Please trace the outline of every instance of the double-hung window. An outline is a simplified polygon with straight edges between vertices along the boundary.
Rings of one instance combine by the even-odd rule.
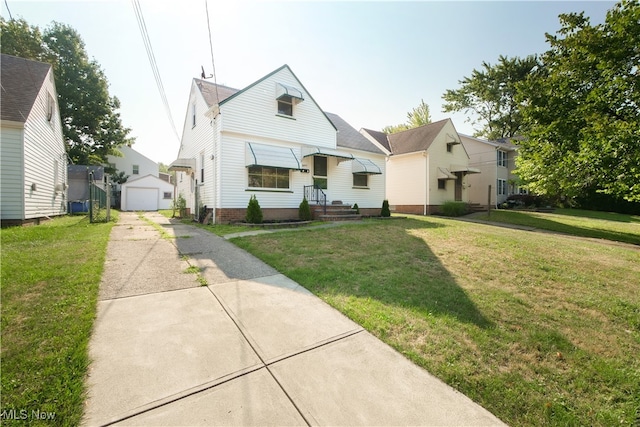
[[[497,185],[498,195],[506,195],[507,193],[507,181],[503,179],[498,179],[497,181]]]
[[[507,154],[509,154],[505,151],[499,150],[497,152],[497,162],[498,166],[505,167],[507,167]]]

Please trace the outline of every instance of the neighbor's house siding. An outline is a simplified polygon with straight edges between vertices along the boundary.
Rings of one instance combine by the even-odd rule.
[[[450,120],[445,125],[428,150],[430,158],[429,179],[429,190],[431,198],[430,203],[432,205],[439,206],[449,201],[454,201],[455,197],[455,183],[453,180],[447,181],[446,190],[438,190],[438,167],[442,167],[450,169],[455,165],[469,166],[469,157],[463,144],[456,144],[451,147],[451,152],[447,152],[446,134],[458,134]],[[463,175],[462,180],[462,189],[461,202],[469,202],[468,188],[469,181],[469,175]]]
[[[24,219],[24,199],[25,189],[24,176],[23,125],[20,123],[12,123],[3,121],[0,149],[0,177],[2,185],[0,204],[1,219]]]
[[[477,203],[487,207],[489,197],[488,193],[489,185],[491,185],[491,199],[490,204],[493,206],[503,203],[511,193],[513,195],[513,186],[509,185],[509,181],[517,179],[517,175],[513,174],[517,152],[513,145],[501,144],[492,141],[488,141],[464,135],[460,135],[462,141],[470,157],[470,166],[480,169],[482,173],[469,176],[470,187],[469,192],[469,201],[472,203]],[[507,152],[507,167],[499,166],[497,160],[497,152],[502,146],[502,150]],[[507,194],[501,195],[498,194],[497,184],[499,179],[507,180]]]
[[[109,155],[108,157],[108,162],[115,165],[117,171],[121,171],[128,175],[130,179],[152,175],[158,177],[159,175],[159,171],[158,164],[135,150],[127,146],[122,146],[117,149],[124,155],[122,157]],[[139,169],[139,173],[136,175],[133,174],[133,165],[138,165]]]
[[[386,194],[391,208],[397,212],[423,214],[425,204],[427,204],[426,183],[426,172],[428,160],[428,154],[423,152],[392,156],[387,163],[386,171],[387,173]]]

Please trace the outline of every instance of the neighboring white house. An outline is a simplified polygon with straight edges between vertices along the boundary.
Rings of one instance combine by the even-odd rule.
[[[469,202],[469,175],[481,172],[477,169],[469,166],[469,157],[451,120],[445,119],[440,121],[389,135],[367,129],[361,129],[361,133],[389,154],[386,169],[386,192],[391,211],[426,215],[439,212],[442,205],[448,201]]]
[[[161,177],[158,164],[152,160],[128,146],[122,146],[117,149],[122,153],[122,157],[108,155],[109,166],[117,172],[124,172],[128,177],[125,184],[113,184],[113,197],[120,202],[120,209],[124,211],[154,211],[160,209],[169,209],[174,196],[174,187],[165,174]]]
[[[111,155],[107,156],[109,166],[119,172],[123,172],[131,178],[129,179],[134,179],[150,175],[157,177],[159,176],[159,168],[157,163],[130,147],[125,145],[117,148],[122,153],[122,157],[115,156]]]
[[[189,99],[178,159],[171,164],[170,170],[177,171],[177,192],[187,200],[187,207],[193,213],[201,206],[212,212],[216,224],[243,220],[250,197],[256,195],[266,219],[294,219],[298,217],[298,207],[305,196],[313,204],[324,195],[328,204],[338,201],[351,205],[357,202],[362,214],[378,215],[385,196],[385,155],[338,116],[324,112],[288,66],[284,65],[243,89],[239,90],[197,79],[192,81]],[[314,190],[314,185],[322,190]]]
[[[65,214],[67,210],[66,195],[67,159],[58,104],[58,98],[52,68],[49,64],[1,54],[1,75],[2,89],[0,107],[1,112],[0,117],[0,220],[3,226],[38,221],[43,218]]]
[[[174,195],[174,185],[156,176],[150,174],[145,176],[127,180],[127,182],[121,185],[121,210],[126,211],[155,211],[159,209],[170,209]]]
[[[480,174],[468,177],[471,185],[469,196],[469,201],[486,207],[489,200],[489,185],[491,185],[491,198],[490,205],[495,206],[504,203],[509,195],[526,193],[526,190],[518,186],[517,176],[513,174],[518,147],[509,139],[489,141],[461,134],[461,141],[470,156],[470,165],[480,170]]]

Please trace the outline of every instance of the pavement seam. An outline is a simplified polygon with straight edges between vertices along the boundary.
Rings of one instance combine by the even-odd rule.
[[[201,384],[168,396],[134,409],[103,424],[100,424],[101,427],[106,427],[151,411],[171,404],[197,394],[201,393],[232,381],[258,371],[266,367],[264,364],[262,365],[244,369],[236,373],[226,376],[210,381]]]
[[[255,348],[252,342],[248,338],[245,333],[242,329],[238,324],[235,319],[229,312],[228,308],[226,306],[210,287],[207,287],[211,293],[221,306],[229,318],[234,324],[240,333],[259,359],[269,374],[273,379],[288,399],[305,422],[308,427],[312,426],[298,406],[293,399],[277,379],[271,370],[262,357]]]

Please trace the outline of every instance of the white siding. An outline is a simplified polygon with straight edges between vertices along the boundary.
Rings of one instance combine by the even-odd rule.
[[[23,173],[24,169],[23,156],[23,133],[22,126],[18,127],[10,127],[3,121],[1,130],[0,143],[0,218],[5,219],[24,219],[24,177]]]
[[[381,155],[353,150],[341,149],[339,150],[352,154],[356,157],[370,159],[380,168],[382,175],[368,175],[367,180],[368,188],[359,188],[353,187],[352,161],[341,161],[339,164],[336,158],[328,158],[328,187],[327,192],[328,202],[335,200],[340,200],[345,203],[352,205],[357,203],[359,208],[381,208],[385,195],[385,157]],[[313,163],[312,157],[310,157],[310,163]]]
[[[387,176],[386,191],[387,197],[390,205],[424,205],[426,202],[426,173],[427,157],[421,152],[417,153],[395,156],[391,156],[386,167]]]
[[[258,136],[286,142],[336,149],[336,130],[321,110],[304,90],[301,84],[286,67],[278,72],[255,85],[222,105],[223,131],[239,133],[249,136]],[[304,100],[293,106],[293,118],[277,116],[276,83],[281,83],[298,88],[302,91]]]
[[[159,178],[152,175],[149,175],[129,181],[122,185],[121,204],[121,209],[125,211],[140,210],[151,211],[159,209],[170,209],[172,199],[164,199],[164,192],[170,192],[173,198],[174,190],[173,185]]]
[[[202,204],[214,208],[214,179],[213,170],[214,164],[210,157],[214,154],[213,141],[214,137],[212,120],[204,114],[209,108],[193,80],[185,118],[178,158],[196,159],[196,169],[192,175],[182,172],[176,172],[177,192],[184,196],[192,213],[196,213],[195,198],[195,189],[196,179],[200,187]],[[204,185],[200,185],[201,153],[204,153],[205,179]],[[193,127],[192,111],[195,102],[196,122]]]
[[[108,156],[108,162],[115,165],[117,171],[122,171],[132,179],[149,175],[159,176],[158,164],[135,150],[127,146],[123,146],[118,149],[123,155],[122,157],[112,156]],[[133,174],[133,165],[138,165],[139,169],[139,173],[136,175]]]
[[[455,181],[451,180],[447,181],[446,190],[438,190],[438,167],[450,169],[454,165],[469,166],[469,157],[463,145],[459,144],[453,145],[450,152],[447,151],[447,135],[457,136],[457,133],[451,121],[448,121],[434,140],[428,150],[430,162],[429,165],[429,183],[430,205],[441,205],[446,202],[455,200]],[[463,186],[462,191],[462,202],[468,202],[468,191],[469,175],[464,175],[462,182]]]
[[[55,191],[56,184],[66,183],[66,153],[64,145],[56,93],[52,79],[47,76],[33,106],[30,114],[26,121],[24,131],[24,180],[25,208],[25,219],[59,215],[66,213],[66,191]],[[47,118],[47,103],[50,95],[56,103],[53,116],[49,122]],[[58,168],[57,178],[58,182],[54,182],[56,163]],[[37,190],[31,190],[34,183]]]

